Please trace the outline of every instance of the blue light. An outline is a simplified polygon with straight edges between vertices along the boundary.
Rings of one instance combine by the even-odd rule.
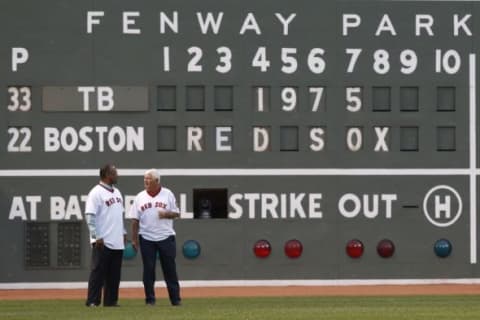
[[[185,257],[189,259],[193,259],[197,258],[200,254],[201,250],[200,245],[196,240],[188,240],[184,242],[182,250]]]
[[[434,251],[437,256],[443,258],[447,257],[451,254],[452,248],[452,246],[449,240],[445,239],[440,239],[436,241],[434,245]]]
[[[126,243],[125,248],[123,252],[123,259],[128,260],[134,259],[135,258],[137,253],[133,247],[131,242],[130,241]]]

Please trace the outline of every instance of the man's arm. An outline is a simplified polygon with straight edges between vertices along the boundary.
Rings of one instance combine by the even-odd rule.
[[[179,208],[178,208],[176,200],[173,194],[173,193],[170,192],[168,196],[168,204],[167,208],[170,210],[166,211],[159,211],[159,218],[162,219],[175,219],[180,217]]]
[[[96,232],[95,215],[92,213],[86,213],[85,215],[85,219],[87,224],[91,240],[92,239],[96,239]]]
[[[98,238],[102,236],[98,231],[98,226],[96,222],[96,215],[99,211],[98,209],[99,197],[98,193],[93,188],[88,195],[85,207],[85,217],[90,234],[90,237],[95,240],[95,246],[100,249],[102,249],[104,244],[102,238]]]
[[[139,224],[139,220],[135,219],[132,219],[132,245],[137,252],[138,250],[138,240]]]
[[[99,248],[101,249],[103,247],[104,243],[103,244],[103,239],[99,239],[97,238],[96,225],[96,215],[92,213],[86,213],[85,216],[90,235],[90,238],[95,240],[95,245]]]
[[[159,211],[159,218],[162,219],[173,219],[181,217],[179,216],[181,215],[177,212],[167,211]]]

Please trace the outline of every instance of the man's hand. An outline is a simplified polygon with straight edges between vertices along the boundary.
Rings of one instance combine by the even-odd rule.
[[[160,219],[167,219],[167,212],[163,211],[159,211],[159,212],[158,214]]]
[[[137,253],[138,251],[138,244],[136,240],[132,240],[131,245],[132,243],[132,246]]]
[[[101,250],[102,250],[104,246],[104,242],[103,239],[97,239],[95,244],[96,248],[100,249]]]

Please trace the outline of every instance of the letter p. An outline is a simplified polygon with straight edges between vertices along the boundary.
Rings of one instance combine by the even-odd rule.
[[[15,47],[13,48],[12,49],[12,63],[11,67],[13,72],[16,72],[18,68],[17,68],[19,64],[23,64],[27,62],[28,61],[29,55],[27,48]]]

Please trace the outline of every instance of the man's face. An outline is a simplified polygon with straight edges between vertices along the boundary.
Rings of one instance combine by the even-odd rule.
[[[144,176],[144,186],[147,191],[155,191],[158,189],[159,183],[150,175],[148,174]]]
[[[109,177],[111,184],[116,184],[118,180],[118,175],[116,167],[112,167],[109,174]]]

